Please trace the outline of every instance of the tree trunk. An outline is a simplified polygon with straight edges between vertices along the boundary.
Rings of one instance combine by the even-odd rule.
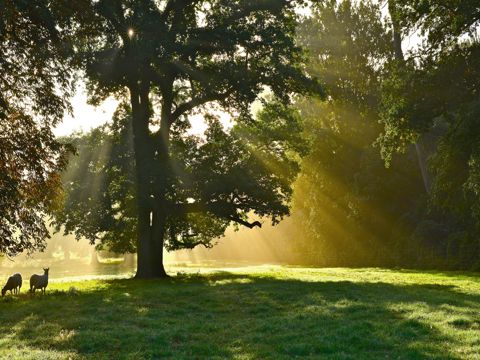
[[[151,235],[150,216],[150,209],[147,208],[138,200],[137,235],[137,271],[135,277],[138,278],[150,278],[154,277],[152,257]],[[138,189],[138,193],[143,190]]]
[[[163,264],[163,236],[160,236],[156,230],[155,230],[157,226],[163,226],[157,219],[157,225],[153,221],[151,227],[149,222],[148,236],[139,236],[137,247],[137,271],[135,277],[140,279],[157,278],[163,278],[168,277]],[[152,218],[155,219],[156,214],[152,212]]]
[[[154,234],[154,230],[159,224],[153,225],[154,220],[158,217],[152,205],[152,170],[154,166],[154,160],[152,144],[148,128],[150,116],[148,97],[149,89],[148,85],[136,83],[130,87],[130,91],[132,111],[132,124],[133,128],[137,187],[136,191],[137,199],[137,268],[135,278],[142,279],[164,277],[168,276],[167,275],[163,266],[163,240],[160,245],[157,239],[153,241],[154,235],[159,236]]]
[[[402,47],[402,42],[400,26],[397,16],[397,10],[395,2],[392,0],[388,0],[388,7],[392,23],[393,29],[393,43],[395,58],[402,66],[405,62]],[[423,182],[426,193],[429,194],[430,192],[430,181],[428,171],[426,164],[426,159],[420,137],[415,144],[415,147],[420,169]]]
[[[159,132],[153,144],[154,151],[156,155],[153,160],[153,167],[155,170],[152,175],[154,200],[152,216],[152,232],[151,236],[152,252],[152,269],[154,277],[167,277],[163,262],[163,254],[167,222],[168,210],[165,205],[166,201],[166,190],[168,185],[168,181],[170,168],[169,162],[170,140],[170,117],[173,100],[173,96],[172,89],[174,80],[166,81],[171,86],[162,86],[162,101],[161,120]]]
[[[165,234],[166,220],[165,215],[160,211],[158,210],[153,213],[152,234],[152,246],[153,250],[152,253],[153,257],[152,260],[154,276],[157,277],[168,277],[168,276],[164,268],[163,260],[164,238]]]
[[[398,61],[402,63],[404,62],[404,56],[402,48],[402,42],[400,26],[397,16],[397,11],[395,2],[392,0],[388,0],[388,8],[393,28],[393,43],[395,58]]]
[[[421,171],[423,181],[425,190],[428,195],[430,192],[430,181],[428,171],[426,164],[426,157],[424,149],[420,138],[419,138],[415,144],[415,147],[419,164]]]

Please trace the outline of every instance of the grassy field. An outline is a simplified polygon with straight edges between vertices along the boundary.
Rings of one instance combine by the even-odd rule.
[[[182,272],[171,279],[162,281],[98,280],[51,283],[45,296],[22,293],[19,297],[7,296],[0,301],[0,359],[158,359],[289,359],[294,358],[317,359],[480,359],[480,277],[474,274],[401,271],[374,269],[319,269],[267,267]]]

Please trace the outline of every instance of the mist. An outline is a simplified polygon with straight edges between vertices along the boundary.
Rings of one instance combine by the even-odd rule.
[[[50,267],[50,279],[86,279],[100,277],[117,277],[121,276],[130,277],[135,273],[136,265],[136,254],[119,254],[103,250],[98,250],[86,239],[76,240],[74,235],[67,235],[51,231],[51,238],[46,241],[47,246],[43,252],[38,251],[31,254],[21,254],[13,258],[5,256],[0,259],[0,278],[4,279],[16,272],[20,272],[26,281],[33,273],[42,273],[42,268]],[[228,229],[224,237],[216,240],[216,245],[212,248],[198,247],[192,250],[164,251],[165,267],[171,272],[176,272],[186,267],[234,267],[273,264],[288,264],[293,258],[291,246],[288,241],[288,235],[289,219],[275,227],[267,223],[263,224],[262,228],[250,229],[241,229],[237,231],[233,228]]]

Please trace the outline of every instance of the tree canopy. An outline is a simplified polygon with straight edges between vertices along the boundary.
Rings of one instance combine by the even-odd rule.
[[[65,20],[60,3],[52,4],[46,1],[13,1],[5,0],[0,3],[0,68],[1,75],[0,89],[0,253],[14,254],[27,250],[41,249],[44,245],[43,241],[48,235],[45,223],[45,218],[55,206],[60,189],[60,171],[64,168],[66,147],[57,141],[51,131],[53,126],[62,120],[64,113],[68,108],[67,98],[71,90],[71,51],[68,40],[68,24]],[[63,27],[65,31],[59,32],[58,27]]]
[[[293,217],[301,226],[294,231],[304,234],[294,241],[297,250],[303,259],[321,265],[361,265],[446,266],[478,269],[478,193],[476,159],[478,140],[476,116],[478,86],[478,6],[470,2],[391,1],[375,4],[371,2],[334,1],[315,4],[312,18],[304,20],[300,39],[311,55],[310,72],[325,74],[328,102],[306,100],[301,107],[302,115],[312,131],[305,135],[313,140],[313,151],[303,162],[299,180],[295,183]],[[420,40],[408,49],[405,40],[413,35]],[[384,169],[374,146],[379,147],[388,169]],[[421,188],[419,180],[423,180],[425,192]]]

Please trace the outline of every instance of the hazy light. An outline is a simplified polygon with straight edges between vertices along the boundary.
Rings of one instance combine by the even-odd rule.
[[[129,38],[132,38],[133,37],[135,33],[133,29],[131,28],[128,29],[128,34]]]
[[[77,86],[76,92],[71,101],[73,108],[73,114],[65,114],[62,123],[57,126],[54,130],[54,134],[57,136],[66,136],[71,134],[76,131],[89,131],[94,128],[111,121],[114,112],[118,105],[119,101],[111,97],[108,98],[97,107],[87,104],[87,91],[84,83],[79,83]]]

